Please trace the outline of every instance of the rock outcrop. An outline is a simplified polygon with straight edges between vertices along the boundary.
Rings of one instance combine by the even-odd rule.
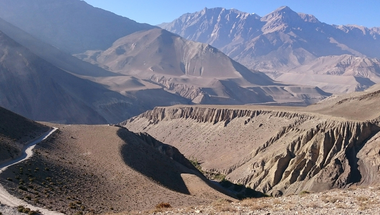
[[[374,120],[361,121],[357,120],[347,120],[341,117],[324,115],[316,113],[306,112],[301,109],[274,107],[238,107],[174,106],[176,107],[159,108],[146,112],[123,123],[125,127],[135,132],[146,132],[161,141],[176,147],[188,157],[194,157],[200,162],[203,169],[207,171],[226,175],[226,179],[268,194],[282,193],[287,194],[298,193],[305,190],[312,191],[320,191],[332,188],[341,188],[356,183],[372,184],[377,181],[380,156],[376,147],[378,140],[379,124]]]

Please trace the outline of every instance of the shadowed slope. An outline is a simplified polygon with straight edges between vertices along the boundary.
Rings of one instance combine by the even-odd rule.
[[[16,157],[20,155],[21,150],[25,145],[29,141],[37,137],[41,134],[48,130],[48,127],[37,123],[18,115],[0,107],[0,163],[11,159]]]
[[[111,91],[96,83],[79,78],[56,67],[32,53],[29,50],[15,42],[2,32],[0,32],[0,72],[0,104],[6,108],[34,120],[59,122],[66,123],[99,123],[116,122],[120,121],[141,111],[135,104],[133,104],[134,99],[127,98],[117,93]]]

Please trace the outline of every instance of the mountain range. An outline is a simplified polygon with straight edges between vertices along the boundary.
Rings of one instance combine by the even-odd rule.
[[[84,19],[70,20],[62,26],[56,23],[69,15],[65,13],[50,13],[60,7],[76,11],[87,11],[105,20],[110,16],[119,21],[112,21],[117,24],[127,19],[93,7],[81,1],[40,0],[41,8],[29,1],[19,0],[19,4],[9,3],[0,10],[14,11],[14,13],[5,12],[1,15],[8,20],[0,19],[0,29],[3,40],[1,91],[0,105],[22,115],[35,120],[65,123],[117,123],[127,118],[158,106],[180,104],[244,104],[255,103],[308,105],[330,96],[317,87],[279,83],[274,81],[262,72],[249,70],[210,45],[187,40],[169,32],[152,26],[145,30],[147,25],[133,22],[118,25],[117,28],[128,27],[128,32],[124,32],[121,38],[112,34],[107,36],[100,34],[102,40],[107,41],[102,45],[93,40],[98,34],[88,35],[89,27],[94,31],[105,31],[96,19],[88,20]],[[63,35],[52,35],[43,29],[60,33],[71,32],[73,25],[77,30],[77,37],[66,40],[59,40],[60,44],[53,41],[58,38],[67,38]],[[84,44],[94,44],[77,50],[69,48],[75,43],[74,39],[82,40]],[[74,56],[69,53],[87,50]],[[7,21],[17,23],[16,27]],[[87,24],[87,28],[77,27]],[[26,21],[19,24],[17,20]],[[26,14],[40,14],[34,16]]]
[[[368,28],[354,25],[346,26],[329,25],[320,21],[312,15],[295,12],[288,7],[284,6],[262,17],[257,15],[243,12],[234,9],[214,8],[206,8],[198,12],[185,14],[170,23],[160,24],[161,27],[188,39],[209,44],[219,49],[235,60],[252,69],[265,72],[276,80],[290,80],[290,78],[277,78],[286,73],[292,73],[291,83],[298,83],[312,84],[332,93],[350,92],[356,90],[368,88],[368,83],[373,82],[378,83],[380,73],[378,69],[365,71],[371,75],[341,73],[339,75],[332,73],[328,79],[337,80],[342,76],[358,77],[365,79],[343,83],[347,85],[354,83],[355,88],[340,86],[340,89],[332,83],[325,84],[322,80],[316,83],[304,82],[306,80],[298,77],[299,73],[305,73],[310,72],[304,68],[322,61],[323,57],[336,56],[336,60],[323,63],[326,67],[320,68],[314,73],[309,73],[311,79],[315,79],[315,73],[331,73],[328,69],[338,63],[339,55],[348,55],[360,57],[365,61],[374,61],[377,68],[379,64],[374,58],[380,58],[380,28]],[[353,64],[348,66],[340,66],[339,70],[345,70],[357,66]]]
[[[33,54],[55,67],[62,70],[64,75],[87,83],[105,91],[96,95],[108,93],[114,95],[88,101],[88,87],[78,88],[74,91],[75,105],[92,109],[97,117],[91,120],[84,114],[78,114],[82,117],[72,117],[73,111],[69,111],[65,116],[71,118],[68,122],[116,122],[132,114],[141,112],[159,105],[188,104],[283,104],[308,105],[325,98],[333,93],[342,93],[366,89],[379,81],[378,73],[379,61],[371,57],[376,56],[378,28],[369,29],[363,28],[362,35],[357,33],[358,26],[331,26],[318,21],[314,16],[294,12],[289,7],[282,7],[263,17],[234,10],[228,10],[221,8],[205,9],[197,13],[183,15],[180,19],[160,26],[185,37],[184,38],[153,26],[138,23],[92,6],[82,1],[75,0],[65,1],[60,0],[32,2],[21,0],[16,3],[3,4],[1,17],[7,20],[0,20],[0,30]],[[37,120],[63,121],[60,117],[46,118],[36,117],[34,106],[21,110],[23,105],[17,105],[22,100],[7,101],[3,99],[2,105],[16,112]],[[280,63],[271,69],[249,65],[255,62],[264,65]],[[90,19],[81,17],[80,12],[87,13],[98,18]],[[362,45],[351,44],[354,36]],[[73,32],[75,27],[76,36],[71,35],[67,36],[65,32]],[[104,27],[106,21],[111,21],[113,25]],[[117,114],[109,109],[109,105],[116,109]],[[68,11],[75,11],[70,19]],[[62,12],[52,13],[60,7]],[[83,47],[75,45],[80,40]],[[247,62],[241,59],[251,56]],[[104,32],[100,34],[90,33],[96,31]],[[64,78],[60,78],[65,89]],[[66,38],[56,42],[57,38]],[[114,32],[103,35],[107,31]]]

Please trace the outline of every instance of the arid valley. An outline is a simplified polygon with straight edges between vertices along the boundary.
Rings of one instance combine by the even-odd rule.
[[[380,27],[327,24],[311,14],[295,11],[287,6],[278,7],[263,16],[224,7],[204,8],[196,12],[188,11],[170,22],[153,25],[138,22],[80,0],[0,0],[0,215],[41,214],[47,215],[66,214],[74,215],[93,214],[119,215],[128,214],[380,214],[380,43]]]

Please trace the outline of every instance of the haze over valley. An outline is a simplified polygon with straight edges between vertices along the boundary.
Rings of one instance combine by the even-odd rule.
[[[130,19],[91,5],[81,0],[0,0],[0,214],[17,214],[21,212],[35,214],[212,214],[292,214],[296,212],[344,214],[350,213],[378,214],[380,167],[379,143],[380,119],[380,28],[355,25],[331,25],[323,22],[313,15],[294,11],[289,6],[282,6],[263,16],[223,7],[205,8],[196,12],[184,14],[172,21],[155,26]]]

